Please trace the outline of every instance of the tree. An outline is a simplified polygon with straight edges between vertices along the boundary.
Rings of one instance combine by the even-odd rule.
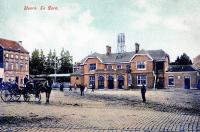
[[[39,62],[38,69],[40,74],[45,74],[45,70],[44,72],[45,66],[46,58],[44,54],[42,49],[40,49],[39,56]]]
[[[61,58],[60,57],[61,64],[59,69],[59,73],[70,73],[73,71],[72,68],[73,70],[72,65],[72,55],[71,57],[69,51],[65,51],[63,47],[60,54]]]
[[[192,65],[192,62],[188,55],[185,53],[183,53],[180,57],[178,56],[176,60],[174,60],[176,61],[170,64],[179,65]]]
[[[39,49],[41,50],[36,49],[33,51],[30,59],[30,74],[34,75],[45,74],[54,74],[55,72],[55,67],[58,72],[59,73],[71,73],[72,71],[72,55],[71,57],[69,51],[65,51],[64,48],[63,48],[60,54],[60,58],[58,58],[58,57],[55,50],[53,52],[50,50],[46,57],[42,49]]]
[[[30,59],[30,74],[36,75],[40,74],[44,74],[45,72],[44,73],[45,65],[46,58],[45,56],[42,49],[41,50],[35,49],[32,53],[32,55]]]
[[[47,58],[45,64],[45,70],[46,74],[53,74],[54,72],[54,67],[52,63],[53,63],[53,56],[52,58],[53,55],[51,50],[50,50],[47,56]]]
[[[38,67],[40,63],[39,50],[37,49],[35,49],[32,53],[30,61],[30,74],[35,75],[39,74],[39,72]]]

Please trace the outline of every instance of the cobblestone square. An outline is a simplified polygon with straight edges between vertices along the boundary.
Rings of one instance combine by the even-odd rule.
[[[90,131],[101,132],[110,131],[114,132],[129,131],[133,131],[158,132],[162,131],[169,132],[167,131],[179,132],[200,131],[200,102],[200,91],[196,90],[173,89],[157,90],[148,90],[146,95],[147,103],[142,103],[140,92],[139,90],[97,90],[93,92],[89,89],[86,91],[85,96],[80,96],[79,88],[77,91],[69,91],[67,89],[62,92],[53,89],[50,99],[50,104],[45,104],[45,94],[42,94],[42,102],[38,104],[33,101],[31,102],[22,102],[22,98],[20,102],[13,102],[5,103],[0,100],[0,131],[10,131],[8,132],[23,131],[31,132],[44,131],[51,132],[58,131],[68,131],[72,132],[77,131],[86,132]]]

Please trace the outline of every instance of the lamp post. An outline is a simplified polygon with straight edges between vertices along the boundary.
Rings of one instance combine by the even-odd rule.
[[[55,56],[54,63],[55,61],[54,68],[54,80],[56,83],[56,78],[57,70],[59,63],[60,59],[59,59],[56,57]]]

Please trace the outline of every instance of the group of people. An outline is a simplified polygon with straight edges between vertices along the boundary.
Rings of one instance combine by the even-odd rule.
[[[79,85],[75,83],[73,87],[75,92],[77,89],[78,88],[80,88],[80,92],[81,96],[84,96],[87,91],[88,87],[86,86],[88,85],[80,84]],[[92,90],[90,91],[94,92],[95,86],[94,84],[91,84],[90,87]],[[69,87],[69,91],[72,91],[72,86],[70,83]],[[61,91],[63,91],[62,89]]]
[[[75,82],[74,87],[75,92],[78,87],[80,88],[81,96],[85,96],[84,95],[87,90],[87,85],[82,84],[78,85],[77,85]],[[142,83],[141,92],[142,100],[145,104],[146,102],[146,95],[145,97],[146,91],[146,87],[144,83]],[[92,92],[94,92],[95,86],[96,85],[92,84],[90,86],[92,90]],[[70,91],[72,91],[72,85],[70,85],[69,90]]]

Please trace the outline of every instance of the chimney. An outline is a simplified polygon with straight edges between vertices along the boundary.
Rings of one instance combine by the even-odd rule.
[[[137,43],[135,43],[135,53],[138,53],[139,49],[139,44]]]
[[[111,54],[111,46],[108,46],[107,44],[106,49],[106,53],[107,55]]]
[[[22,45],[22,41],[18,41],[18,44]]]

